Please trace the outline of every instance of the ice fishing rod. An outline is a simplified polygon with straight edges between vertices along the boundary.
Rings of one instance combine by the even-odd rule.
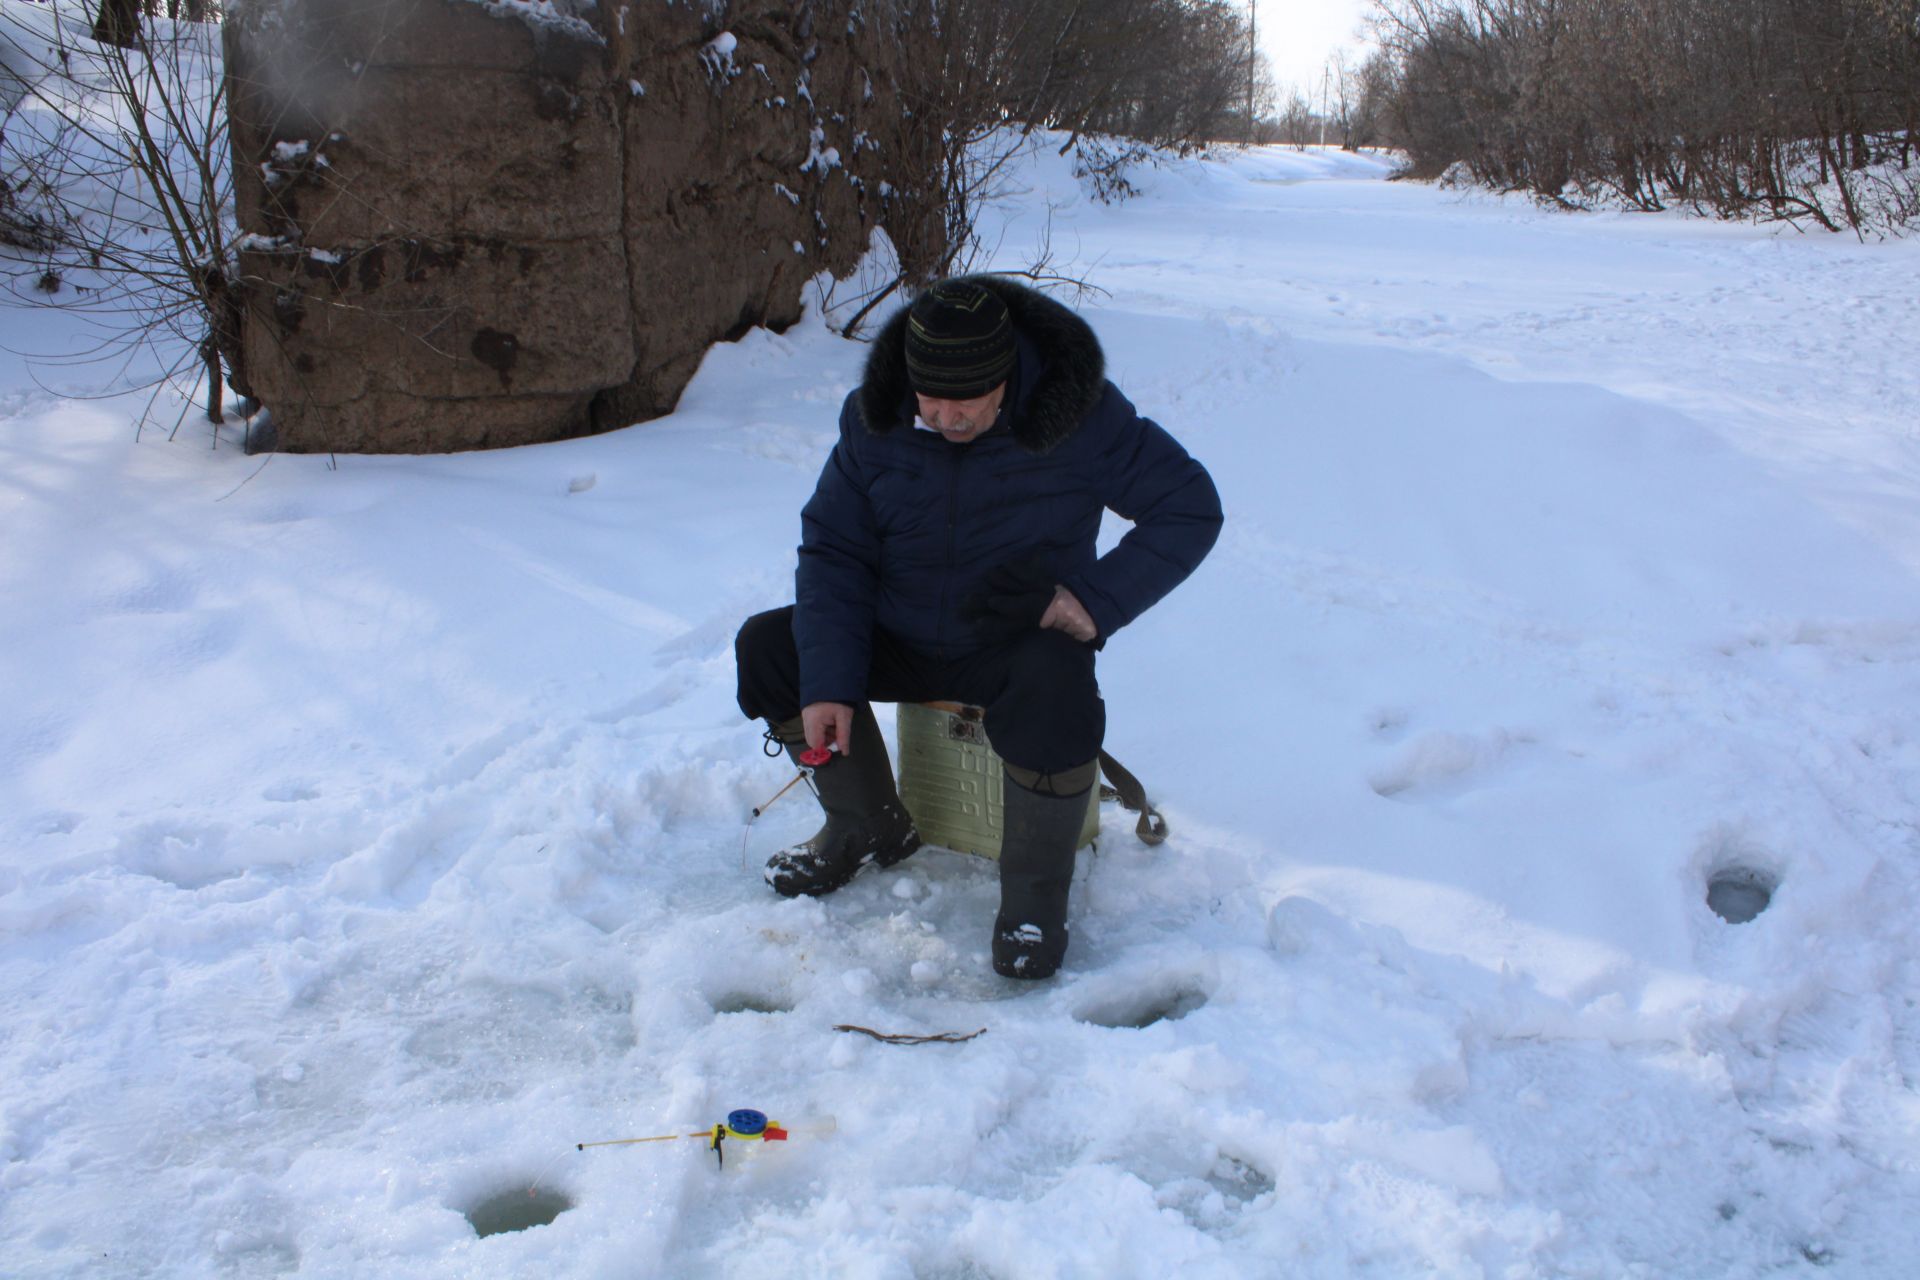
[[[799,754],[798,762],[802,766],[784,786],[763,804],[751,810],[750,821],[760,816],[798,783],[809,778],[815,770],[828,764],[834,759],[838,749],[834,743],[822,747],[806,749]]]
[[[838,1125],[831,1116],[791,1127],[769,1119],[767,1113],[754,1109],[736,1109],[728,1113],[725,1119],[709,1128],[693,1132],[577,1143],[576,1150],[581,1151],[594,1147],[621,1146],[689,1139],[705,1139],[715,1156],[719,1167],[724,1168],[724,1144],[730,1140],[736,1142],[785,1142],[794,1133],[818,1135],[834,1132]]]
[[[799,760],[801,767],[792,778],[777,792],[760,806],[753,808],[743,830],[741,850],[741,863],[743,870],[746,865],[746,852],[753,822],[796,785],[805,780],[810,781],[813,772],[829,763],[834,759],[838,749],[836,744],[830,744],[817,748],[810,748],[800,753]]]

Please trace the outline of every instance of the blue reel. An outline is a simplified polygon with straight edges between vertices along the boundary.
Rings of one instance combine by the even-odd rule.
[[[733,1135],[744,1138],[760,1137],[769,1126],[769,1118],[765,1113],[754,1109],[738,1109],[728,1113],[725,1123],[727,1128]]]

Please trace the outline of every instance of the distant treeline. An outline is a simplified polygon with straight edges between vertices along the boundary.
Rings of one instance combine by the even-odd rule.
[[[1249,104],[1249,59],[1252,53],[1247,11],[1239,0],[936,0],[932,10],[943,53],[941,81],[950,101],[960,100],[973,114],[992,114],[1038,127],[1106,134],[1174,148],[1245,135],[1248,106],[1257,110],[1269,93],[1256,65],[1255,85],[1262,102]]]
[[[1243,139],[1271,96],[1263,59],[1255,58],[1247,11],[1238,0],[933,0],[924,4],[895,0],[900,32],[919,75],[901,94],[915,118],[940,124],[922,131],[930,152],[923,163],[939,190],[920,223],[892,218],[887,228],[909,278],[926,280],[979,263],[986,248],[976,237],[977,212],[1003,191],[1008,162],[1037,129],[1055,129],[1100,198],[1120,198],[1132,190],[1126,174],[1155,147],[1183,150],[1223,139]]]
[[[1482,185],[1572,200],[1609,195],[1648,211],[1679,204],[1727,216],[1770,216],[1810,220],[1829,228],[1911,229],[1920,218],[1915,162],[1920,160],[1920,0],[1375,0],[1388,68],[1380,114],[1386,138],[1407,150],[1416,175],[1435,176],[1459,163]]]

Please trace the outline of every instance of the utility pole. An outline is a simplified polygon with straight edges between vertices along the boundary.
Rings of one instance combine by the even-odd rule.
[[[1249,0],[1249,30],[1246,113],[1247,117],[1247,143],[1250,147],[1255,141],[1254,93],[1257,17],[1257,0]]]
[[[1324,149],[1326,142],[1326,132],[1328,81],[1330,73],[1330,67],[1323,65],[1323,80],[1322,105],[1320,114],[1319,146]]]

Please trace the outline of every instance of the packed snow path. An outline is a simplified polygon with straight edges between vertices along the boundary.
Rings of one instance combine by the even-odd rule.
[[[783,800],[753,830],[742,868],[741,821],[789,776],[733,708],[731,635],[746,614],[787,600],[798,517],[863,354],[817,320],[715,350],[673,418],[591,441],[457,458],[245,458],[192,432],[132,439],[138,403],[64,400],[7,363],[0,446],[0,1271],[27,1276],[1497,1276],[1908,1275],[1920,1250],[1920,974],[1915,965],[1920,733],[1920,253],[1913,247],[1646,216],[1570,216],[1386,181],[1376,160],[1275,152],[1153,170],[1125,206],[1090,205],[1047,151],[996,241],[1012,266],[1042,234],[1104,291],[1084,303],[1123,389],[1213,469],[1229,515],[1215,556],[1102,657],[1113,747],[1161,800],[1175,835],[1149,850],[1116,808],[1076,885],[1073,949],[1060,981],[1016,989],[987,968],[993,868],[934,849],[819,902],[774,898],[757,865],[815,823],[804,799]],[[697,1129],[742,1106],[839,1127],[717,1168],[696,1142],[576,1151],[575,1142]],[[468,1215],[539,1180],[552,1224],[478,1238]],[[1707,882],[1724,872],[1769,905],[1737,926],[1708,909]],[[963,1045],[891,1046],[832,1030],[846,1022],[894,1032],[988,1031]]]

